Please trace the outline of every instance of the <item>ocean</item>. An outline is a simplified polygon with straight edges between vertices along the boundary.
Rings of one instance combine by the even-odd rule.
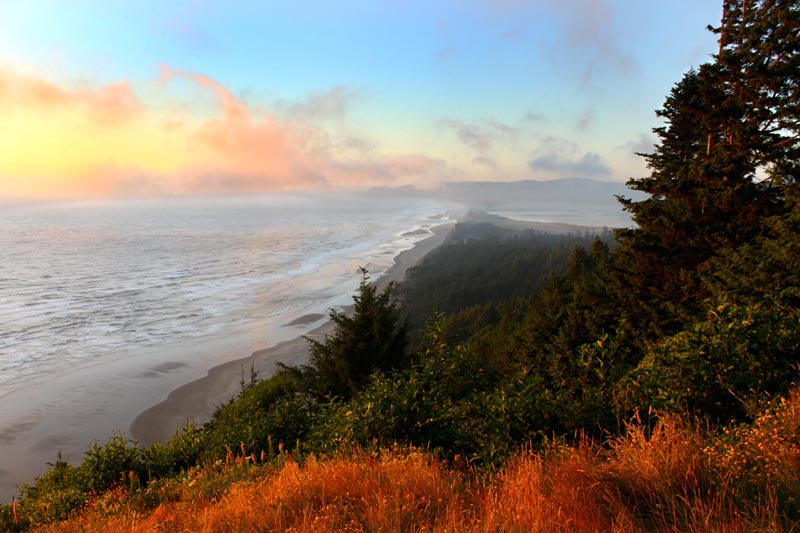
[[[447,221],[446,207],[434,200],[362,198],[342,195],[312,196],[284,194],[249,198],[137,200],[108,200],[0,206],[0,337],[0,399],[20,389],[99,361],[109,362],[163,346],[196,345],[210,339],[239,336],[251,340],[240,347],[243,358],[253,350],[297,336],[302,331],[285,325],[297,317],[347,305],[360,281],[359,266],[365,266],[374,279],[392,265],[394,256],[428,236],[431,227]],[[259,335],[239,335],[243,332],[260,331]]]

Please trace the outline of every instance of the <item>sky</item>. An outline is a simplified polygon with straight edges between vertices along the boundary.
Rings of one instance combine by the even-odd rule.
[[[658,110],[670,89],[688,69],[708,61],[717,43],[705,26],[720,22],[721,0],[339,0],[335,1],[87,0],[0,0],[0,198],[95,196],[162,196],[412,185],[426,189],[446,180],[541,180],[575,176],[616,182],[647,175],[643,161],[634,153],[652,150]]]

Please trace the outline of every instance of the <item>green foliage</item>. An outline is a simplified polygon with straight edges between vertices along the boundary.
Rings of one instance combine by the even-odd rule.
[[[800,241],[797,237],[800,233],[800,202],[795,198],[788,198],[786,214],[771,218],[765,222],[764,237],[735,248],[723,250],[711,265],[711,274],[703,280],[712,294],[727,294],[730,299],[743,304],[755,301],[775,300],[782,305],[795,308],[800,307]]]
[[[397,442],[409,443],[451,453],[459,453],[476,456],[481,442],[493,437],[485,434],[474,435],[476,422],[482,417],[476,400],[483,391],[490,390],[495,381],[489,370],[475,354],[460,348],[451,348],[444,339],[440,321],[433,321],[426,332],[417,363],[410,368],[389,377],[383,374],[376,374],[364,390],[348,402],[331,405],[312,432],[310,446],[328,449],[346,448],[353,445],[390,444]]]
[[[141,450],[136,442],[131,440],[120,434],[115,434],[103,445],[92,443],[86,453],[83,462],[79,468],[79,475],[86,490],[100,492],[119,484],[126,485],[132,488],[138,487],[146,478],[146,465],[142,459]]]
[[[403,304],[409,315],[412,328],[418,330],[423,328],[427,319],[436,311],[450,315],[448,329],[459,333],[461,338],[468,337],[487,325],[496,323],[504,313],[504,304],[519,307],[519,300],[528,298],[548,283],[553,276],[564,272],[571,253],[576,247],[589,248],[596,237],[592,235],[556,235],[537,232],[504,230],[498,236],[486,229],[487,224],[459,223],[446,244],[428,254],[421,262],[406,273],[406,281],[400,288]],[[601,237],[608,243],[611,234],[606,234]]]
[[[634,412],[673,412],[721,424],[747,420],[766,399],[785,393],[796,379],[800,341],[800,206],[797,184],[800,158],[800,9],[790,0],[724,0],[725,16],[720,29],[720,51],[713,62],[689,72],[675,85],[658,114],[666,124],[654,130],[660,143],[646,158],[651,175],[629,181],[629,187],[650,195],[642,201],[621,200],[638,227],[617,232],[619,245],[610,251],[607,236],[558,236],[514,231],[489,224],[458,224],[450,241],[409,271],[400,293],[412,327],[420,330],[421,341],[409,348],[409,330],[389,287],[381,291],[369,282],[365,269],[352,313],[330,312],[337,329],[322,342],[310,340],[311,360],[306,367],[285,367],[265,381],[244,383],[238,399],[219,408],[212,421],[200,428],[187,427],[169,441],[143,449],[120,434],[90,447],[82,464],[74,467],[58,459],[43,476],[21,490],[20,525],[14,524],[9,505],[0,506],[0,529],[15,530],[59,520],[82,506],[92,495],[121,484],[134,491],[149,484],[155,494],[170,495],[170,477],[202,464],[211,469],[231,451],[273,456],[279,444],[318,453],[402,442],[430,448],[445,457],[462,456],[474,463],[497,464],[519,446],[535,445],[554,436],[617,434]],[[247,467],[203,483],[197,490],[215,495],[225,483],[249,476]],[[780,491],[797,491],[793,477]],[[786,453],[797,454],[787,435]]]
[[[247,387],[235,401],[221,407],[215,415],[213,420],[203,429],[202,442],[202,449],[199,454],[205,461],[212,462],[225,456],[228,450],[239,450],[243,447],[249,453],[255,453],[258,457],[263,452],[270,456],[275,455],[278,444],[283,444],[289,449],[294,447],[296,442],[305,438],[311,422],[309,405],[301,395],[299,383],[289,371],[281,370],[270,378]]]
[[[714,63],[718,71],[717,82],[724,87],[746,114],[738,117],[735,130],[739,135],[734,139],[755,163],[766,170],[772,186],[788,194],[789,189],[795,189],[800,171],[800,53],[800,34],[796,31],[800,24],[800,10],[795,0],[723,0],[723,19],[721,25],[713,30],[719,37],[721,47]]]
[[[646,410],[651,407],[661,410],[712,418],[723,422],[752,416],[762,401],[771,396],[786,393],[796,378],[798,358],[800,351],[800,313],[767,303],[742,306],[721,301],[711,309],[706,319],[675,335],[659,340],[623,384],[629,406]]]
[[[51,463],[48,470],[43,476],[39,477],[33,485],[26,485],[22,488],[18,513],[22,525],[28,527],[64,519],[86,502],[88,495],[80,470],[61,460],[60,453],[57,462]]]
[[[496,464],[523,444],[544,442],[544,436],[581,429],[583,424],[607,427],[597,421],[613,419],[615,406],[611,397],[612,370],[608,368],[617,351],[611,340],[605,348],[599,342],[596,350],[586,347],[580,359],[570,362],[571,375],[562,367],[557,373],[561,382],[555,384],[554,373],[533,372],[521,366],[514,374],[503,376],[488,364],[483,355],[468,345],[451,346],[445,339],[440,315],[426,330],[416,363],[410,368],[391,377],[375,375],[369,385],[349,402],[330,405],[311,432],[309,446],[328,450],[347,449],[354,446],[387,445],[398,442],[427,447],[446,456],[460,455],[475,463]]]
[[[128,439],[121,435],[115,435],[104,445],[92,444],[87,451],[83,463],[76,467],[61,460],[60,453],[56,462],[49,465],[49,469],[32,484],[24,485],[21,490],[18,513],[21,523],[26,527],[49,523],[66,518],[81,507],[92,495],[100,493],[112,487],[122,484],[132,488],[139,488],[146,475],[146,471],[140,450],[135,442]]]
[[[729,121],[745,113],[715,80],[714,66],[704,66],[698,71],[690,71],[673,89],[659,114],[668,125],[653,129],[661,141],[654,152],[646,156],[651,176],[628,181],[629,188],[650,194],[649,198],[638,202],[622,199],[623,208],[630,212],[638,227],[619,231],[618,236],[621,243],[619,257],[624,279],[640,302],[655,309],[655,318],[663,323],[667,331],[675,331],[698,307],[707,296],[701,281],[707,270],[703,265],[722,249],[748,242],[760,233],[762,220],[774,213],[774,192],[755,182],[756,163],[732,140]]]
[[[204,452],[208,446],[206,432],[189,424],[177,432],[172,438],[165,442],[155,442],[141,451],[148,481],[176,475],[198,464],[204,456]]]
[[[796,2],[780,0],[724,0],[722,25],[714,30],[720,37],[720,50],[714,61],[686,74],[671,92],[659,114],[667,124],[654,130],[660,141],[654,152],[645,156],[652,174],[645,178],[629,180],[629,187],[651,195],[640,203],[622,199],[624,208],[632,213],[637,228],[619,232],[624,277],[639,301],[656,310],[655,319],[662,322],[667,332],[674,333],[695,314],[701,312],[704,300],[710,296],[705,278],[712,274],[718,255],[755,241],[764,234],[767,219],[792,207],[786,201],[796,195],[800,156],[800,36],[796,30],[800,17]]]
[[[334,398],[347,400],[364,387],[372,373],[376,371],[388,372],[402,366],[406,359],[407,336],[407,325],[401,321],[398,306],[392,299],[393,283],[380,292],[369,281],[366,270],[361,268],[363,276],[357,295],[353,297],[355,304],[351,315],[331,310],[330,317],[337,327],[334,334],[326,337],[324,342],[308,339],[311,345],[311,364],[298,368],[287,368],[301,385],[304,393],[319,401]]]

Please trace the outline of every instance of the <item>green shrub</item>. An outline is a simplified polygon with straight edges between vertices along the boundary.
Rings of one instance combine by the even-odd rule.
[[[800,351],[800,312],[767,302],[748,305],[729,304],[724,299],[710,309],[707,319],[696,324],[691,328],[657,342],[635,370],[631,372],[622,387],[630,409],[647,409],[651,407],[672,412],[691,414],[723,421],[746,418],[753,415],[762,400],[774,395],[785,393],[796,378],[798,358]]]
[[[149,447],[142,451],[142,457],[146,470],[148,481],[175,475],[193,466],[197,465],[207,445],[206,440],[206,434],[202,429],[192,425],[188,425],[176,433],[171,439],[163,443],[155,442]]]
[[[84,482],[80,469],[62,461],[59,453],[58,461],[49,464],[48,470],[33,483],[22,487],[18,509],[21,525],[25,526],[43,524],[64,519],[84,504],[88,497],[88,491]]]
[[[116,485],[121,484],[134,488],[141,486],[146,481],[147,465],[143,460],[142,451],[138,446],[137,442],[129,439],[121,434],[115,434],[102,446],[97,443],[91,445],[85,455],[84,461],[78,469],[78,474],[84,487],[87,492],[101,492]]]
[[[235,401],[220,408],[211,422],[204,427],[198,442],[200,457],[208,463],[224,458],[228,450],[239,451],[243,446],[247,453],[274,455],[277,445],[282,444],[289,448],[294,447],[297,441],[304,439],[311,422],[310,406],[300,393],[298,384],[294,376],[288,371],[278,371],[273,377],[246,387]],[[187,433],[186,440],[191,437]]]

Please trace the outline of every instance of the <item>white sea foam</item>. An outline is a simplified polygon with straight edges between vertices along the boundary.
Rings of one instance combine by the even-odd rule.
[[[376,277],[391,265],[394,256],[426,236],[406,233],[444,221],[425,218],[444,210],[438,202],[423,200],[357,200],[345,197],[284,196],[252,199],[88,202],[0,208],[0,247],[4,255],[0,267],[0,397],[36,376],[67,371],[101,358],[122,357],[133,351],[251,328],[286,323],[302,313],[324,312],[330,307],[347,304],[359,280],[357,266],[366,265]]]

